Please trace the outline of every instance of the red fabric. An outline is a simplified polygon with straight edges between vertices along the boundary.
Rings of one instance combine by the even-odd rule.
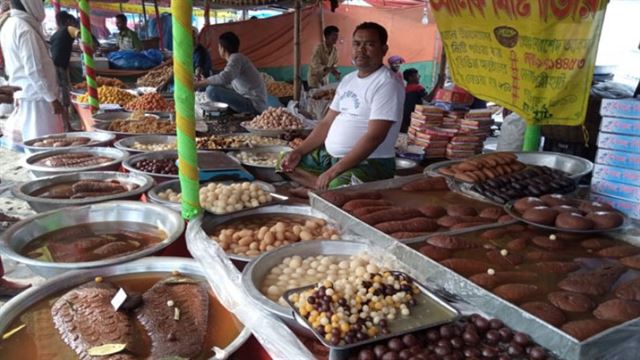
[[[435,56],[437,27],[433,24],[425,26],[420,23],[423,15],[421,7],[401,9],[384,9],[342,5],[334,13],[324,12],[325,26],[334,25],[340,29],[340,37],[337,46],[339,54],[339,66],[351,66],[351,35],[356,26],[365,21],[377,22],[385,27],[389,34],[389,51],[387,55],[399,54],[408,62],[433,61]],[[260,20],[252,20],[207,26],[201,31],[200,42],[209,49],[215,68],[222,68],[225,64],[217,53],[217,38],[222,32],[233,31],[238,35],[241,41],[240,51],[250,58],[257,68],[276,67],[287,67],[293,65],[293,13]],[[319,7],[309,7],[303,11],[301,21],[301,64],[308,64],[314,48],[321,40],[321,32]]]
[[[364,0],[369,4],[373,6],[378,8],[393,9],[413,7],[425,7],[425,1],[409,0]]]
[[[425,89],[422,85],[418,84],[407,84],[405,90],[406,93],[414,92],[418,92],[425,91]]]

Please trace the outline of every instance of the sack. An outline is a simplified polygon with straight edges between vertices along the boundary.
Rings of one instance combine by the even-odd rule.
[[[150,49],[144,51],[124,50],[113,52],[108,55],[109,64],[112,69],[117,69],[146,70],[158,66],[162,63],[163,57],[162,53],[156,49]]]

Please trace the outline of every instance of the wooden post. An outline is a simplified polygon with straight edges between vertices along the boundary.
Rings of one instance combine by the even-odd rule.
[[[156,19],[156,24],[158,33],[159,41],[159,49],[162,50],[163,48],[163,29],[160,17],[159,11],[158,4],[157,0],[154,0],[155,15]]]
[[[301,54],[300,43],[301,21],[301,0],[295,0],[294,27],[294,90],[293,99],[298,102],[300,98],[301,86]]]
[[[324,32],[325,24],[324,11],[323,7],[322,0],[319,0],[318,2],[319,6],[320,26],[320,40],[323,41],[324,41]]]
[[[146,9],[144,0],[141,0],[142,9],[143,13],[144,26],[145,32],[145,39],[148,39],[149,32],[148,31],[148,25]]]
[[[205,26],[211,25],[210,24],[210,4],[209,0],[205,0],[204,15]]]

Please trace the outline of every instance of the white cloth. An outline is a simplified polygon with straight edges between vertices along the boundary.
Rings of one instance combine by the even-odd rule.
[[[521,151],[524,143],[524,136],[526,125],[525,121],[517,113],[513,112],[511,114],[504,118],[503,122],[500,128],[500,134],[498,137],[496,151]]]
[[[40,23],[31,14],[17,10],[11,10],[11,16],[5,23],[0,32],[0,42],[5,60],[5,69],[10,85],[19,87],[23,90],[13,93],[16,100],[16,108],[7,121],[5,128],[5,134],[12,134],[13,140],[18,142],[40,136],[64,131],[62,117],[54,114],[50,103],[59,98],[59,90],[54,65],[43,37]],[[23,0],[27,9],[35,9],[36,16],[40,17],[36,0],[32,4],[28,1]]]
[[[213,85],[231,85],[232,89],[239,94],[249,99],[257,112],[263,112],[267,107],[267,90],[263,79],[261,75],[249,59],[244,55],[240,53],[231,54],[225,67],[222,72],[212,76],[207,79],[208,84]]]
[[[331,109],[339,113],[329,130],[325,143],[326,148],[329,154],[335,157],[344,157],[350,152],[357,142],[368,130],[368,124],[370,120],[381,120],[394,122],[385,139],[368,158],[386,158],[395,157],[394,145],[402,123],[403,107],[405,94],[403,85],[388,68],[382,66],[377,71],[364,78],[359,78],[356,71],[346,75],[337,88],[336,94],[330,106]]]

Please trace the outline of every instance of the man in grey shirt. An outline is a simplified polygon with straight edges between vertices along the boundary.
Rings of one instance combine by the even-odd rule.
[[[208,98],[212,101],[227,103],[235,112],[243,112],[259,114],[267,108],[267,91],[262,77],[255,67],[247,57],[239,52],[240,41],[236,34],[232,32],[226,32],[219,36],[218,50],[221,57],[227,61],[227,63],[223,71],[204,80],[195,82],[193,86],[197,89],[207,86],[206,93]],[[231,85],[231,88],[226,86]]]

